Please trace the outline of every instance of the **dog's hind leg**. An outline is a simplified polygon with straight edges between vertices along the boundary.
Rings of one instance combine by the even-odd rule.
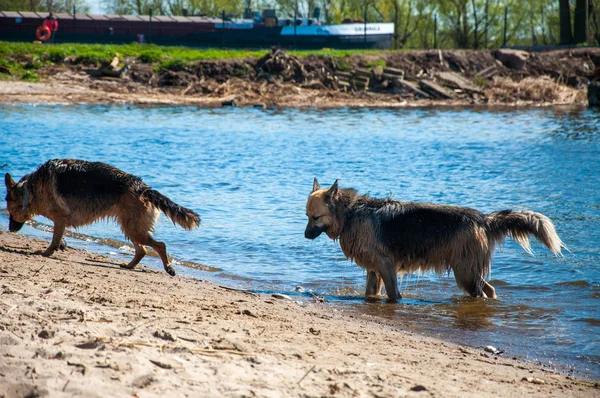
[[[147,253],[144,247],[136,242],[135,241],[131,242],[133,243],[135,250],[135,254],[133,259],[126,265],[121,265],[121,268],[131,269],[135,268]]]
[[[164,268],[167,273],[172,276],[175,276],[175,272],[173,268],[170,263],[166,250],[166,245],[162,242],[156,241],[149,236],[149,245],[156,251],[157,251],[160,256],[163,263]]]
[[[372,271],[367,271],[366,284],[366,288],[365,295],[367,298],[373,296],[378,296],[381,294],[382,286],[382,280],[376,272]]]
[[[475,271],[478,267],[476,265],[466,262],[452,267],[456,281],[458,287],[462,289],[472,297],[487,297],[487,296],[483,289],[486,283],[481,274],[479,274]]]
[[[126,236],[136,245],[136,254],[133,260],[125,267],[132,268],[143,258],[145,251],[137,248],[139,245],[150,246],[158,253],[163,263],[164,269],[169,275],[174,276],[175,272],[170,263],[166,250],[166,245],[162,242],[157,241],[152,238],[151,232],[154,228],[154,224],[158,216],[158,210],[152,208],[144,207],[144,203],[138,203],[136,198],[133,204],[138,211],[121,214],[117,217]]]
[[[484,280],[483,279],[484,286],[483,284],[482,290],[484,295],[485,295],[489,298],[496,299],[497,297],[494,287]]]
[[[123,268],[133,268],[142,259],[145,254],[145,250],[142,252],[137,249],[138,245],[143,251],[143,247],[140,245],[150,246],[158,253],[162,261],[165,270],[169,275],[174,276],[175,272],[170,263],[166,250],[166,245],[162,242],[154,240],[150,234],[138,235],[131,234],[129,237],[134,244],[136,248],[136,254],[131,262]]]
[[[393,265],[392,261],[387,261],[380,265],[380,275],[383,280],[386,290],[388,297],[389,302],[395,303],[402,298],[399,292],[398,286],[397,275],[397,271]]]

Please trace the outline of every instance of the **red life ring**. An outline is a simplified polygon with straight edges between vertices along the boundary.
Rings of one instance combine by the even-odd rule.
[[[36,36],[39,40],[43,41],[47,41],[51,36],[51,32],[49,28],[45,25],[42,25],[37,28],[36,32]]]

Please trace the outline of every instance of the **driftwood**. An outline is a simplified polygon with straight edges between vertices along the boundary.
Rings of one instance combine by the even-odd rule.
[[[294,56],[288,54],[282,50],[278,49],[273,49],[272,52],[267,54],[258,60],[256,67],[257,76],[262,77],[268,80],[272,78],[280,79],[284,81],[294,81],[298,83],[301,83],[307,80],[307,72],[301,62]]]
[[[370,82],[371,72],[365,69],[357,69],[351,73],[347,72],[340,71],[336,72],[336,76],[338,80],[338,87],[344,90],[351,89],[358,91],[363,91],[368,89]]]
[[[495,58],[499,60],[505,66],[511,69],[521,70],[524,69],[527,60],[529,56],[528,52],[520,50],[508,49],[500,49],[494,52]]]
[[[119,62],[120,62],[118,53],[116,55],[108,66],[104,66],[100,67],[98,71],[102,77],[103,76],[117,78],[121,78],[128,69],[128,65],[124,65],[123,67],[119,68]]]
[[[432,97],[430,95],[420,89],[418,84],[417,83],[405,80],[404,80],[397,79],[393,81],[393,83],[396,87],[404,89],[412,93],[418,97],[425,98],[427,99]]]
[[[476,76],[485,79],[490,79],[497,74],[498,74],[498,70],[495,64],[491,66],[486,68],[477,73]]]
[[[353,76],[357,77],[361,77],[369,79],[371,78],[373,74],[372,73],[370,70],[361,68],[359,68],[354,71]]]
[[[404,79],[404,71],[399,69],[388,67],[384,68],[383,67],[383,71],[382,78],[391,80],[396,79]]]
[[[419,87],[431,96],[435,98],[442,99],[453,99],[457,96],[453,92],[440,85],[439,85],[432,81],[428,80],[419,80]]]
[[[441,82],[443,84],[448,87],[461,90],[465,92],[470,93],[483,94],[482,90],[470,81],[463,76],[459,74],[452,72],[439,72],[435,75]]]

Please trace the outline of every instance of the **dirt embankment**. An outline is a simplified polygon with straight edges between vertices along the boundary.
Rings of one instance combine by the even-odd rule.
[[[346,106],[378,106],[387,107],[438,104],[492,104],[518,105],[585,104],[587,84],[600,76],[600,49],[582,48],[529,53],[515,50],[442,50],[385,52],[337,58],[325,56],[294,57],[280,50],[275,50],[261,58],[215,61],[196,61],[188,63],[170,63],[167,68],[143,63],[137,58],[116,59],[113,65],[90,66],[68,56],[63,63],[38,69],[43,84],[26,83],[9,79],[0,82],[0,102],[107,102],[193,104],[209,106],[232,105],[341,107]],[[25,57],[18,61],[29,62]]]
[[[0,397],[165,397],[185,396],[334,397],[479,397],[586,397],[597,396],[599,385],[475,348],[463,347],[396,330],[365,316],[350,316],[318,301],[295,301],[283,296],[260,295],[240,291],[141,267],[133,271],[121,269],[118,261],[72,248],[46,259],[32,253],[46,247],[49,243],[0,230]]]

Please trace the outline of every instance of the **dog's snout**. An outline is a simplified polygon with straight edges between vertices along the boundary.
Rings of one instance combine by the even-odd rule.
[[[312,226],[314,227],[307,226],[306,230],[305,231],[305,238],[310,239],[312,239],[311,240],[316,238],[324,231],[324,227],[318,226]]]
[[[312,234],[310,229],[307,228],[305,231],[305,238],[309,239],[313,239],[315,238]]]
[[[18,222],[14,220],[12,216],[10,216],[9,221],[9,231],[12,232],[17,232],[23,227],[24,223]]]

